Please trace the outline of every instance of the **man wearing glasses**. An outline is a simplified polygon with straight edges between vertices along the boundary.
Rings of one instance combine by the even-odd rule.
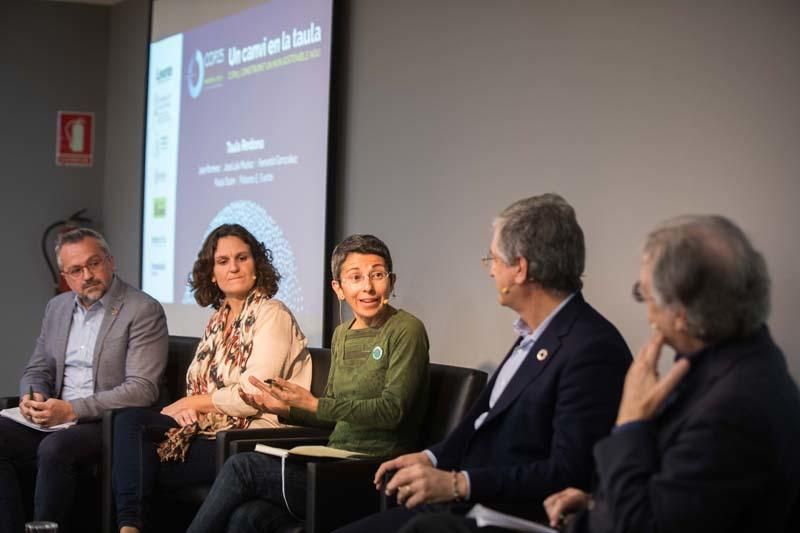
[[[800,398],[780,348],[773,341],[766,323],[770,305],[770,282],[765,261],[738,226],[722,216],[684,216],[667,221],[649,234],[644,247],[639,278],[632,293],[645,307],[653,332],[628,372],[614,431],[594,447],[597,472],[594,495],[574,487],[555,492],[543,501],[551,525],[556,526],[566,518],[568,533],[800,532]],[[424,516],[408,527],[403,533],[464,533],[480,531],[475,522],[447,515],[435,521]],[[672,367],[661,376],[657,369],[666,345],[678,352]]]
[[[62,234],[57,239],[55,250],[59,267],[71,291],[53,298],[47,305],[41,331],[20,383],[20,413],[34,428],[28,427],[8,418],[0,418],[0,532],[22,531],[24,519],[22,487],[26,476],[35,470],[34,519],[64,523],[73,502],[76,466],[97,462],[101,452],[101,428],[98,421],[105,410],[133,406],[146,406],[155,403],[159,395],[159,382],[166,365],[168,335],[164,311],[158,302],[122,281],[114,273],[114,259],[104,238],[92,229],[78,228]],[[71,421],[80,423],[57,431],[45,430]]]
[[[765,261],[739,227],[725,217],[713,216],[682,216],[658,226],[646,239],[638,282],[634,286],[634,298],[644,304],[653,333],[628,373],[614,432],[594,448],[599,478],[594,496],[571,488],[548,497],[544,504],[552,523],[561,515],[578,513],[570,531],[583,533],[660,532],[800,531],[800,398],[780,348],[773,341],[766,323],[770,306],[770,282]],[[678,352],[673,365],[662,377],[657,370],[665,344]]]

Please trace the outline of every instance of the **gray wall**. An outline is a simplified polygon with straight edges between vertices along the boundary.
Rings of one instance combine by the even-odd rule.
[[[430,331],[433,359],[462,364],[496,363],[512,341],[511,313],[496,306],[494,286],[477,261],[489,246],[491,217],[517,198],[549,191],[560,192],[575,206],[587,240],[586,298],[618,326],[635,352],[649,333],[643,310],[630,299],[630,288],[638,273],[639,247],[647,230],[664,218],[688,212],[722,212],[742,225],[766,256],[773,279],[772,331],[789,357],[795,376],[800,376],[800,334],[792,319],[800,294],[797,278],[800,183],[800,4],[789,0],[780,2],[719,1],[585,2],[352,2],[346,76],[344,161],[339,173],[342,184],[342,233],[371,231],[385,238],[396,257],[399,304],[422,317]]]
[[[4,309],[0,323],[0,335],[4,345],[0,359],[0,395],[16,394],[21,372],[31,353],[47,300],[53,295],[52,281],[39,249],[41,234],[50,223],[63,219],[81,208],[88,208],[88,214],[99,222],[102,211],[103,170],[105,163],[105,122],[108,9],[103,7],[20,0],[4,0],[0,4],[0,100],[3,104],[3,125],[0,129],[0,164],[2,168],[0,203],[3,223],[0,232],[7,251],[0,263]],[[57,110],[94,111],[96,120],[95,163],[92,168],[67,168],[54,165]]]
[[[129,0],[112,7],[109,21],[108,62],[108,92],[107,121],[108,139],[104,186],[102,198],[105,236],[113,243],[118,274],[129,283],[139,286],[140,240],[144,129],[146,97],[147,58],[150,4],[148,0]]]
[[[496,305],[493,284],[477,262],[489,245],[491,217],[516,198],[548,191],[560,192],[575,206],[587,237],[586,297],[618,325],[635,351],[648,333],[643,309],[630,301],[630,286],[637,276],[639,246],[647,230],[665,217],[688,212],[721,212],[740,222],[766,256],[774,279],[772,331],[787,353],[795,375],[800,376],[800,333],[789,324],[800,292],[794,275],[799,256],[795,235],[800,219],[793,205],[800,196],[800,106],[800,5],[792,1],[750,1],[613,3],[577,2],[388,1],[356,0],[339,4],[346,12],[341,102],[343,111],[338,131],[338,237],[354,232],[373,232],[384,238],[392,249],[399,278],[397,304],[419,315],[429,328],[433,360],[466,365],[495,365],[510,343],[512,314]],[[105,232],[110,236],[124,277],[137,278],[142,126],[148,7],[146,0],[128,0],[111,8],[108,58],[108,145],[102,199]],[[5,335],[29,346],[47,296],[36,248],[38,229],[30,236],[7,231],[17,257],[4,265],[10,290],[31,280],[12,302],[23,302],[3,324]],[[42,188],[12,180],[21,191],[8,201],[13,220],[31,221],[30,205],[45,213],[73,198],[76,208],[101,198],[95,185],[40,195]],[[52,145],[44,137],[17,150],[29,153],[13,164],[6,180],[41,164],[36,176],[60,176],[51,164]],[[5,101],[24,100],[26,107],[38,109],[62,92],[48,87],[33,91],[3,84]],[[31,25],[11,35],[22,42],[35,29],[49,39],[59,29],[46,26],[56,16],[39,14]],[[24,364],[17,347],[3,364],[9,370]],[[40,120],[52,132],[57,103]],[[31,129],[32,114],[20,111],[16,121]],[[48,68],[37,68],[29,76],[53,78]],[[17,17],[30,10],[13,1]],[[18,70],[23,64],[16,56],[8,58]]]
[[[630,288],[638,273],[639,246],[648,229],[667,217],[690,212],[720,212],[741,223],[768,259],[774,283],[771,328],[786,352],[796,376],[800,375],[800,335],[790,322],[800,290],[794,275],[799,256],[794,233],[800,218],[793,204],[800,198],[800,105],[800,4],[789,0],[761,2],[737,1],[592,2],[374,1],[340,2],[348,28],[337,44],[343,47],[340,105],[343,111],[337,130],[338,238],[353,232],[373,232],[385,239],[392,249],[399,278],[397,304],[419,315],[428,326],[434,360],[459,364],[494,366],[512,341],[512,313],[497,306],[493,285],[477,260],[488,248],[492,216],[517,198],[549,191],[561,192],[575,207],[586,233],[588,252],[584,294],[618,326],[635,351],[649,334],[643,310],[630,299]],[[139,214],[129,209],[115,219],[124,233],[136,234]]]

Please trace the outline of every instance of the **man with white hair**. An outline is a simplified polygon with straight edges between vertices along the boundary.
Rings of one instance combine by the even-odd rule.
[[[798,531],[789,525],[800,497],[800,399],[780,348],[774,344],[766,324],[769,308],[769,279],[765,261],[737,226],[722,216],[695,216],[675,218],[652,231],[645,244],[638,283],[634,286],[634,297],[645,304],[654,333],[629,371],[614,433],[594,448],[600,484],[594,499],[578,495],[563,502],[557,493],[544,502],[551,520],[568,509],[570,499],[593,509],[576,524],[575,530],[599,532],[626,531],[647,532]],[[674,348],[678,355],[670,371],[663,377],[658,376],[658,363],[664,343]]]

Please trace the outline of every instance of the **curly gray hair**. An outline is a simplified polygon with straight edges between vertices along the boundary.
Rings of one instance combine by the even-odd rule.
[[[668,306],[679,305],[685,309],[689,335],[710,343],[750,334],[767,320],[770,307],[770,281],[765,260],[753,247],[744,232],[730,220],[718,215],[682,216],[664,222],[649,234],[644,245],[644,254],[652,262],[653,294],[658,304]]]

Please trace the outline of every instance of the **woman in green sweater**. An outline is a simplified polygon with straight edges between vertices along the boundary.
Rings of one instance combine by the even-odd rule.
[[[330,447],[378,456],[394,455],[415,449],[428,395],[428,338],[423,324],[411,314],[388,305],[396,281],[389,250],[381,240],[371,235],[350,235],[334,249],[331,261],[332,287],[340,302],[347,302],[355,318],[338,326],[332,339],[332,361],[326,390],[322,397],[316,398],[307,390],[281,379],[275,379],[271,386],[254,379],[250,382],[261,390],[260,394],[242,396],[244,400],[261,410],[279,415],[285,423],[334,427],[329,442]],[[273,531],[287,524],[292,516],[303,517],[305,508],[305,466],[286,462],[283,474],[280,458],[252,452],[234,455],[227,461],[189,529],[190,533],[229,531]]]

